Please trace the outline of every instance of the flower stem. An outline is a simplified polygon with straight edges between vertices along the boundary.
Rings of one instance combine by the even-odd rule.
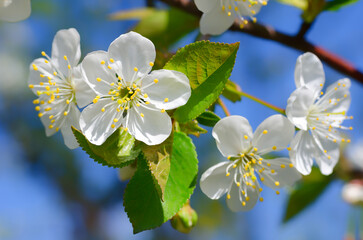
[[[242,92],[240,92],[243,97],[246,97],[250,99],[267,107],[281,114],[286,115],[285,112],[285,110],[276,106],[273,105],[258,98],[246,93],[241,91]]]
[[[230,113],[223,101],[222,101],[220,97],[218,100],[218,103],[222,108],[226,116],[230,116]]]

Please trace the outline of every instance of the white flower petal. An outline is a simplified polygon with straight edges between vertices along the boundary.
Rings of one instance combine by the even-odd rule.
[[[168,138],[170,134],[172,129],[172,125],[171,120],[168,114],[157,109],[153,109],[142,105],[138,107],[133,107],[129,112],[129,118],[126,126],[129,130],[132,135],[138,140],[143,142],[149,145],[156,145],[161,143]],[[140,115],[143,114],[143,117]]]
[[[233,180],[233,175],[231,175],[227,177],[226,174],[226,168],[232,163],[228,161],[226,161],[215,165],[211,167],[206,171],[202,174],[200,181],[200,187],[203,193],[212,199],[218,199],[225,194],[228,190]],[[231,169],[232,172],[235,169]]]
[[[247,186],[247,190],[248,202],[246,196],[243,195],[240,187],[239,186],[238,188],[236,184],[233,184],[230,191],[230,199],[226,199],[227,205],[233,212],[234,212],[251,210],[255,205],[258,199],[259,195],[257,188],[255,189],[249,186]],[[245,202],[246,204],[247,205],[243,206],[242,202]]]
[[[46,59],[42,58],[38,58],[33,61],[30,65],[30,71],[28,81],[29,85],[33,85],[33,88],[30,89],[34,92],[33,93],[37,95],[37,91],[44,91],[44,86],[42,86],[38,85],[42,82],[45,83],[49,82],[48,81],[47,77],[53,77],[53,70],[50,63],[45,63]],[[42,74],[44,77],[39,76]],[[34,66],[36,67],[34,70]]]
[[[349,89],[351,85],[350,80],[346,78],[338,81],[332,84],[328,87],[326,92],[322,98],[316,103],[317,105],[322,107],[324,112],[325,109],[327,111],[325,112],[334,113],[345,112],[349,109],[351,101],[350,93]]]
[[[93,91],[89,85],[88,81],[86,81],[84,72],[82,74],[83,69],[79,65],[73,69],[73,79],[72,79],[74,87],[75,94],[77,105],[81,108],[85,107],[87,105],[92,102],[92,100],[96,97],[96,93]]]
[[[264,166],[266,170],[259,174],[264,178],[263,184],[273,189],[287,186],[291,186],[297,181],[301,179],[301,175],[294,167],[290,167],[291,161],[287,158],[276,158],[274,159],[264,159],[263,162],[264,164],[267,163],[271,164],[270,167]],[[274,173],[271,173],[271,169],[275,170]]]
[[[297,88],[304,86],[306,86],[312,90],[316,94],[320,94],[321,89],[325,82],[325,75],[322,64],[318,57],[308,51],[307,53],[299,56],[296,63],[295,72],[295,83]]]
[[[248,1],[236,1],[236,3],[238,8],[238,12],[239,12],[241,16],[245,17],[249,17],[253,16],[259,12],[262,6],[262,4],[261,3],[250,5],[252,4]]]
[[[10,4],[3,4],[5,5],[0,4],[0,20],[11,22],[16,22],[21,21],[29,17],[31,12],[31,5],[30,0],[13,0],[8,3]]]
[[[108,62],[108,54],[103,51],[97,51],[90,53],[86,56],[82,62],[81,67],[82,67],[88,82],[90,86],[97,94],[104,95],[108,95],[110,88],[110,83],[115,83],[117,79],[114,73],[113,75],[114,71],[109,70],[106,63]],[[106,64],[100,64],[103,60]],[[102,81],[97,81],[98,78],[102,79]]]
[[[57,132],[56,129],[56,127],[50,128],[49,127],[51,124],[52,126],[51,120],[49,118],[50,115],[48,114],[44,114],[46,115],[43,115],[40,119],[42,123],[45,128],[47,138],[48,137],[49,137],[53,135]]]
[[[201,18],[200,23],[200,27],[201,33],[205,35],[205,34],[218,35],[223,33],[224,32],[233,24],[234,20],[234,14],[233,10],[231,16],[228,16],[227,12],[218,7],[215,7],[208,12],[204,13]]]
[[[304,131],[300,130],[296,135],[292,141],[290,145],[291,149],[289,155],[292,162],[297,170],[304,175],[308,175],[311,171],[311,168],[313,164],[313,158],[315,151],[315,145],[311,136],[308,131]]]
[[[68,29],[59,30],[56,34],[53,41],[52,48],[52,60],[55,66],[57,66],[64,76],[65,75],[67,78],[69,72],[68,65],[75,67],[78,63],[80,59],[81,55],[80,44],[80,36],[76,29],[72,28]],[[63,56],[66,56],[68,60],[66,61]]]
[[[130,32],[120,36],[109,45],[108,51],[109,57],[114,59],[116,61],[120,61],[122,65],[122,75],[125,81],[130,82],[136,80],[135,75],[135,68],[137,68],[137,77],[143,77],[151,71],[152,67],[150,63],[154,63],[156,54],[155,47],[153,43],[148,39],[135,32]]]
[[[226,157],[231,156],[235,156],[247,150],[251,145],[251,140],[253,135],[252,133],[252,129],[247,119],[243,117],[239,116],[230,116],[224,118],[217,123],[213,129],[212,135],[216,140],[217,146],[222,155]]]
[[[167,70],[156,70],[142,79],[142,84],[141,88],[143,92],[147,93],[151,103],[155,105],[158,109],[166,109],[164,110],[174,109],[185,104],[188,100],[191,94],[191,91],[188,78],[182,73],[177,71]],[[155,79],[157,79],[157,83],[154,83]]]
[[[69,148],[72,149],[79,147],[79,145],[72,131],[71,126],[75,127],[77,129],[81,128],[79,126],[80,112],[76,106],[74,102],[72,102],[71,105],[69,113],[68,113],[66,121],[65,121],[60,129],[63,136],[65,145]]]
[[[198,9],[203,12],[207,12],[214,8],[219,8],[220,6],[219,4],[220,0],[194,0],[195,3]]]
[[[118,107],[114,105],[118,104],[109,99],[100,99],[97,103],[89,105],[85,108],[81,114],[80,121],[80,127],[83,133],[90,142],[96,145],[100,145],[104,143],[107,139],[115,130],[119,128],[122,123],[122,120],[120,120],[116,123],[113,123],[113,120],[117,115],[116,107]],[[108,104],[111,104],[105,108],[105,113],[100,110]],[[113,129],[111,126],[113,124],[116,126]]]
[[[287,118],[281,115],[273,115],[266,119],[260,124],[256,130],[252,141],[252,145],[258,149],[258,154],[262,155],[269,152],[273,151],[279,151],[285,149],[291,141],[293,137],[295,132],[295,128]]]
[[[329,139],[327,139],[323,133],[315,131],[312,131],[312,135],[315,142],[316,147],[315,148],[315,152],[314,156],[316,161],[319,166],[321,173],[325,175],[330,175],[332,172],[339,159],[339,144],[334,142]]]
[[[314,96],[314,92],[305,86],[295,90],[291,95],[288,100],[288,103],[286,109],[286,114],[289,120],[297,127],[303,130],[307,130],[307,116],[309,112],[310,107],[314,104],[315,99]]]

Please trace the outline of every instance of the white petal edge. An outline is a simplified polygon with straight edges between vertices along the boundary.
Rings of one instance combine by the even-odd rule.
[[[120,127],[123,121],[121,118],[117,123],[113,123],[113,119],[117,116],[116,106],[112,105],[113,101],[110,99],[100,99],[97,103],[88,105],[82,112],[80,119],[80,127],[83,133],[88,140],[92,143],[96,145],[100,145],[104,143],[110,135]],[[108,104],[111,104],[105,109],[105,113],[100,110]],[[112,124],[116,124],[114,128],[111,127]]]
[[[310,107],[314,104],[315,99],[314,96],[314,92],[305,86],[298,89],[297,89],[290,95],[286,109],[286,114],[289,120],[297,127],[303,130],[307,130],[308,127],[307,122],[307,116],[309,112]]]
[[[269,167],[266,167],[266,171],[261,172],[261,176],[265,178],[264,179],[263,183],[264,185],[273,189],[280,188],[288,186],[291,186],[296,182],[301,179],[301,175],[297,170],[295,167],[291,167],[289,166],[291,163],[290,159],[286,158],[276,158],[274,159],[264,159],[263,162],[265,163],[269,163],[272,165],[268,168],[276,170],[274,171],[276,172],[272,173],[267,168]],[[276,182],[279,182],[278,186],[277,187]],[[281,167],[283,164],[284,168]]]
[[[234,13],[231,14],[231,16],[228,16],[226,11],[222,11],[222,9],[217,7],[212,9],[211,10],[211,11],[204,13],[201,18],[200,23],[200,29],[202,34],[219,35],[226,31],[233,23],[234,21]]]
[[[290,159],[295,167],[301,174],[306,175],[310,174],[313,163],[313,158],[315,150],[315,146],[312,137],[309,133],[308,131],[304,131],[300,130],[295,136],[290,145],[291,149],[289,153]]]
[[[304,86],[309,87],[315,93],[319,94],[325,82],[325,75],[322,63],[317,56],[309,52],[308,52],[299,56],[296,63],[295,72],[295,83],[297,88]]]
[[[252,141],[252,145],[258,149],[258,153],[262,155],[272,151],[279,151],[285,149],[294,137],[295,129],[294,125],[285,117],[281,115],[277,114],[269,117],[262,122],[257,128],[254,134],[253,140]]]
[[[252,135],[252,129],[247,119],[243,117],[239,116],[228,116],[219,121],[214,127],[211,135],[215,138],[217,146],[222,155],[226,157],[231,156],[236,156],[241,153],[249,149],[251,145]]]
[[[69,69],[68,68],[68,64],[72,67],[76,67],[81,57],[80,42],[80,36],[77,30],[73,28],[68,29],[64,29],[57,32],[54,38],[52,45],[52,55],[51,57],[53,62],[65,76],[68,76]],[[64,59],[64,56],[66,56],[67,60]]]
[[[232,163],[227,161],[226,161],[215,165],[211,167],[202,174],[200,181],[200,187],[203,193],[209,197],[211,199],[218,199],[225,194],[228,190],[230,185],[233,180],[233,175],[228,177],[226,175],[226,168]]]
[[[188,100],[191,94],[191,89],[189,84],[189,80],[186,75],[182,73],[177,71],[167,70],[156,70],[142,79],[142,88],[143,92],[147,93],[151,103],[155,105],[158,109],[166,109],[164,110],[174,109],[185,104]],[[157,79],[157,83],[154,83],[155,79]]]
[[[221,1],[219,0],[194,0],[195,3],[198,9],[203,12],[207,12],[213,9],[214,8],[218,8],[221,6],[218,3]]]
[[[137,77],[140,78],[145,76],[151,71],[152,67],[150,63],[154,63],[156,55],[155,47],[153,43],[148,39],[137,33],[132,31],[121,35],[111,43],[108,49],[108,53],[110,58],[112,58],[116,61],[120,61],[122,65],[122,75],[125,81],[130,82],[136,80]]]
[[[72,79],[74,87],[75,95],[77,104],[81,109],[91,103],[94,98],[95,98],[97,94],[96,93],[90,86],[87,80],[86,81],[85,73],[83,73],[83,70],[80,66],[80,65],[73,69],[73,79]]]
[[[239,187],[235,184],[233,184],[230,191],[230,199],[227,198],[226,201],[227,205],[231,211],[235,212],[242,211],[248,211],[252,209],[256,204],[258,200],[259,196],[258,188],[254,189],[250,186],[246,186],[246,191],[249,198],[248,202],[245,197],[242,193],[241,187]],[[244,201],[246,205],[244,207],[242,203],[242,202]],[[240,200],[240,196],[241,194],[241,198]]]
[[[67,116],[67,118],[63,125],[60,129],[63,136],[64,142],[67,147],[71,149],[75,149],[75,148],[79,147],[79,145],[73,133],[71,126],[75,127],[77,129],[81,128],[79,126],[80,112],[74,103],[71,103],[72,105],[69,112]]]
[[[86,55],[81,64],[82,69],[87,81],[89,85],[97,94],[102,95],[108,95],[110,88],[110,83],[116,83],[117,78],[116,77],[113,70],[108,69],[107,65],[108,59],[108,54],[104,51],[95,51]],[[102,81],[96,81],[99,77]],[[101,64],[102,61],[105,61],[105,64]]]
[[[129,130],[130,134],[134,136],[136,139],[145,143],[148,145],[156,145],[161,143],[166,140],[169,136],[171,132],[172,128],[172,124],[171,119],[168,114],[157,109],[153,109],[143,105],[131,108],[126,126]],[[143,114],[143,117],[140,115]]]
[[[29,17],[31,13],[31,4],[30,0],[13,0],[10,4],[5,7],[0,7],[0,20],[11,22],[16,22],[21,21]]]

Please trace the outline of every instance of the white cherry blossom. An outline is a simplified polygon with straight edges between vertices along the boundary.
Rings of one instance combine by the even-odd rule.
[[[46,135],[50,136],[61,130],[66,146],[72,149],[79,146],[72,132],[71,125],[79,129],[79,122],[80,112],[76,105],[83,107],[90,103],[95,95],[91,89],[83,79],[80,66],[77,66],[81,56],[80,45],[80,37],[76,29],[70,27],[70,29],[58,31],[54,38],[52,48],[52,53],[50,58],[43,50],[42,54],[45,58],[39,58],[33,61],[30,66],[29,87],[39,97],[32,102],[36,105],[35,110],[39,112],[38,114],[46,130]]]
[[[241,28],[248,22],[246,18],[251,18],[255,23],[256,19],[254,16],[260,11],[261,6],[267,5],[267,0],[204,0],[195,0],[195,3],[198,9],[203,12],[200,22],[200,29],[202,34],[206,34],[217,35],[221,34],[231,27],[236,18],[239,23]]]
[[[288,158],[279,158],[271,159],[263,158],[264,155],[274,151],[280,151],[286,148],[293,137],[295,131],[293,126],[286,117],[279,115],[273,115],[262,122],[258,127],[254,133],[247,119],[240,116],[229,116],[219,121],[215,126],[212,134],[216,141],[219,150],[229,161],[222,162],[210,168],[202,174],[200,185],[202,192],[212,199],[218,199],[222,196],[227,193],[227,205],[233,211],[246,211],[252,209],[258,200],[263,201],[263,198],[259,196],[263,188],[259,180],[265,185],[274,189],[286,186],[291,185],[301,177]],[[279,195],[279,190],[275,192]]]
[[[322,90],[325,80],[324,70],[321,62],[313,53],[305,53],[298,58],[295,71],[295,83],[297,88],[290,96],[286,109],[286,113],[289,119],[294,125],[300,129],[291,143],[290,157],[295,166],[302,174],[306,175],[310,173],[314,158],[317,163],[322,173],[326,175],[331,174],[339,158],[339,142],[350,142],[350,139],[343,138],[338,130],[343,129],[352,129],[352,127],[345,127],[341,125],[344,120],[352,117],[345,116],[348,110],[351,102],[349,89],[351,84],[349,79],[342,79],[330,85],[326,90],[325,95]]]
[[[101,145],[117,129],[121,127],[132,135],[138,140],[150,145],[155,145],[161,143],[170,135],[172,127],[171,119],[166,110],[174,109],[186,103],[190,97],[191,91],[188,78],[183,73],[169,70],[157,70],[150,73],[155,59],[155,47],[151,41],[134,32],[130,32],[119,37],[110,44],[108,52],[98,51],[88,54],[82,62],[82,67],[90,85],[97,94],[92,104],[83,110],[80,120],[80,127],[87,138],[92,144]]]
[[[30,0],[0,0],[0,21],[16,22],[21,21],[29,17],[31,12],[31,5]]]

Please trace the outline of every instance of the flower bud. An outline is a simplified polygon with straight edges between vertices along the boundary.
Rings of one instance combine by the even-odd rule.
[[[197,213],[196,213],[194,209],[191,208],[188,201],[170,221],[173,228],[180,232],[185,233],[189,233],[196,224],[198,219]]]
[[[346,184],[345,184],[342,190],[342,196],[345,201],[353,205],[359,205],[363,206],[363,180],[353,180]]]

